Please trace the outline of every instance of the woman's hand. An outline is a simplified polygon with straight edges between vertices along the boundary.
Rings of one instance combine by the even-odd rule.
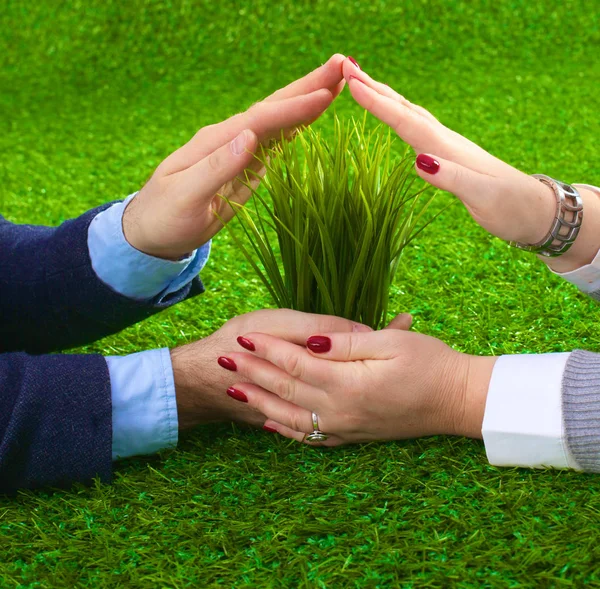
[[[252,193],[246,185],[245,168],[260,174],[262,165],[253,155],[259,144],[266,143],[313,121],[323,113],[343,88],[342,67],[344,56],[335,54],[328,62],[303,78],[294,82],[243,112],[223,122],[200,129],[191,140],[164,160],[148,182],[128,205],[123,218],[123,228],[126,239],[135,248],[150,255],[167,259],[178,259],[210,240],[223,227],[215,212],[227,222],[233,215],[231,208],[219,195],[225,196],[235,203],[245,204]],[[259,182],[252,174],[249,179],[255,187]]]
[[[446,127],[425,109],[410,102],[387,85],[377,82],[360,69],[352,59],[344,60],[343,72],[351,93],[357,102],[394,130],[407,143],[418,153],[416,164],[418,174],[426,181],[437,187],[455,194],[463,203],[473,218],[480,226],[501,239],[529,244],[538,243],[546,236],[552,224],[556,209],[555,196],[549,187],[498,159],[464,137]],[[600,248],[600,199],[591,191],[579,187],[584,203],[584,220],[578,238],[569,251],[557,258],[541,258],[556,272],[566,272],[590,263]]]
[[[323,333],[309,337],[304,345],[262,333],[245,333],[237,342],[252,354],[240,351],[219,359],[219,365],[236,373],[237,381],[228,392],[233,398],[243,401],[268,417],[264,428],[301,441],[313,430],[311,412],[318,413],[320,429],[330,436],[324,445],[331,446],[345,443],[408,438],[437,434],[450,434],[480,437],[487,392],[495,359],[470,356],[457,352],[435,338],[406,331],[400,320],[395,329],[367,332]]]
[[[352,332],[371,331],[369,327],[338,317],[303,313],[285,309],[274,309],[251,312],[229,320],[217,331],[204,339],[173,349],[171,353],[178,411],[179,426],[182,430],[202,423],[218,421],[239,421],[259,426],[263,424],[266,418],[251,406],[235,401],[226,395],[225,390],[236,382],[237,375],[222,369],[215,361],[216,357],[227,357],[241,348],[235,340],[242,333],[257,331],[269,334],[273,337],[285,337],[291,342],[302,345],[312,333],[321,331]]]

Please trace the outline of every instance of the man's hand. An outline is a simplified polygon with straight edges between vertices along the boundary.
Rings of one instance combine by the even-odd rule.
[[[250,198],[251,191],[246,185],[246,169],[252,172],[247,177],[254,189],[262,172],[262,164],[253,156],[260,144],[265,144],[317,119],[327,108],[343,88],[342,65],[345,56],[335,54],[328,62],[303,78],[294,82],[243,112],[223,122],[200,129],[192,139],[162,162],[148,182],[129,204],[123,216],[123,229],[125,237],[134,248],[153,256],[168,259],[179,259],[210,240],[223,227],[215,213],[227,221],[235,214],[221,196],[242,205]]]
[[[217,364],[218,357],[226,357],[240,348],[236,338],[245,333],[257,331],[270,334],[274,337],[284,337],[290,341],[301,344],[314,332],[369,332],[370,328],[339,317],[309,314],[290,310],[260,310],[231,319],[216,332],[204,339],[172,350],[171,355],[173,365],[180,430],[204,423],[223,421],[236,421],[262,426],[266,418],[258,411],[246,403],[234,400],[227,395],[227,389],[238,380],[235,370],[225,370]]]

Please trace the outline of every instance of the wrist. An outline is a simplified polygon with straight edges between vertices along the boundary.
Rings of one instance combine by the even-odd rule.
[[[554,258],[540,257],[552,271],[559,273],[564,273],[572,271],[591,263],[600,249],[600,198],[593,191],[583,188],[577,188],[583,201],[583,218],[579,234],[571,247],[564,255]]]
[[[222,341],[214,334],[208,338],[170,350],[173,371],[178,415],[179,429],[188,429],[202,424],[235,421],[260,426],[264,423],[265,417],[248,405],[230,398],[226,393],[227,389],[238,382],[239,376],[220,367],[217,362],[217,357],[227,351],[222,349]]]
[[[175,262],[179,261],[190,255],[191,250],[186,252],[176,248],[157,243],[151,238],[154,237],[146,232],[146,224],[144,216],[144,209],[142,189],[135,197],[130,200],[126,207],[122,217],[122,228],[123,234],[126,240],[132,247],[141,252],[152,257]]]
[[[463,354],[463,366],[456,394],[457,398],[456,413],[454,417],[452,434],[462,436],[481,439],[483,422],[488,392],[493,370],[497,359],[496,357],[476,356]]]
[[[200,341],[192,344],[185,345],[170,351],[173,370],[178,415],[179,429],[186,429],[203,424],[229,420],[230,418],[223,406],[225,391],[219,391],[216,385],[217,370],[207,362],[206,346]]]

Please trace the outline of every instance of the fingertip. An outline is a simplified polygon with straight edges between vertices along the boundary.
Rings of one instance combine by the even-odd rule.
[[[334,97],[331,90],[327,88],[323,88],[316,91],[316,95],[321,95],[323,99],[332,102]]]
[[[428,175],[434,175],[438,173],[440,169],[440,161],[433,156],[426,154],[421,153],[417,155],[415,162],[416,168],[421,171]]]
[[[312,352],[317,354],[321,354],[326,353],[330,351],[332,346],[332,340],[327,336],[315,335],[309,337],[306,342],[306,347]]]
[[[369,332],[374,331],[372,328],[366,325],[358,323],[353,323],[352,330],[354,332]]]
[[[340,53],[335,53],[327,60],[326,65],[329,64],[335,64],[339,63],[341,65],[346,60],[346,56]]]
[[[252,154],[256,150],[258,143],[258,138],[255,132],[250,129],[245,129],[238,134],[230,143],[231,152],[236,156],[242,156],[246,154]]]
[[[402,313],[393,318],[392,321],[383,329],[393,329],[400,330],[409,331],[412,325],[413,319],[412,315],[409,313]]]
[[[237,343],[243,348],[247,350],[252,352],[256,351],[256,348],[254,342],[250,338],[243,336],[238,336],[237,339]]]

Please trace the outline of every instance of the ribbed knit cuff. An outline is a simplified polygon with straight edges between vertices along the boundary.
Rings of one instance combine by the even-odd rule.
[[[565,368],[562,387],[563,418],[568,449],[580,468],[590,472],[600,472],[600,354],[577,350],[570,355]]]

